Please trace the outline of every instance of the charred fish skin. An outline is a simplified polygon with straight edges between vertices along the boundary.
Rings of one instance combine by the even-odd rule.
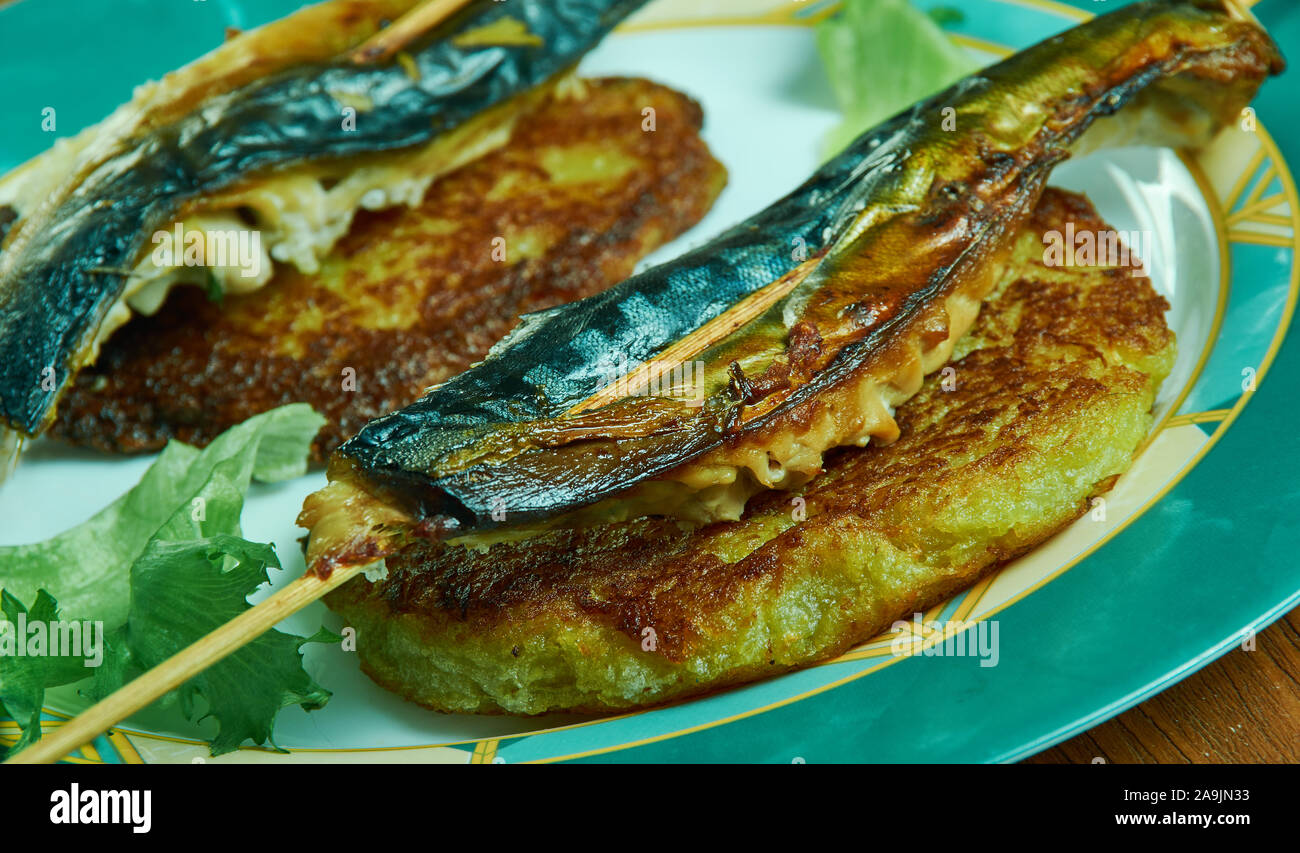
[[[442,516],[456,529],[481,529],[554,516],[610,499],[656,477],[677,477],[696,460],[771,442],[780,432],[804,429],[822,400],[851,397],[849,385],[898,357],[903,343],[952,331],[941,313],[945,299],[978,293],[977,280],[996,264],[997,246],[1009,239],[1035,204],[1052,167],[1067,157],[1093,123],[1136,101],[1162,119],[1146,143],[1204,142],[1212,130],[1235,119],[1265,78],[1284,67],[1276,47],[1264,32],[1213,3],[1155,0],[1103,15],[988,68],[867,133],[789,196],[705,246],[591,298],[529,317],[478,366],[446,383],[406,409],[373,422],[343,446],[333,474],[359,477],[364,489],[421,517]],[[582,407],[609,382],[600,360],[613,352],[632,362],[653,359],[779,279],[794,276],[799,280],[758,317],[693,352],[714,379],[705,405],[691,409],[664,400],[624,398],[588,412]],[[789,250],[800,243],[815,248],[809,262]],[[955,119],[956,131],[944,130],[945,118]]]
[[[669,342],[691,333],[704,320],[719,316],[738,301],[791,272],[798,265],[793,252],[771,250],[773,246],[815,245],[852,204],[853,190],[893,167],[892,154],[864,161],[839,157],[801,188],[758,215],[670,264],[649,270],[607,290],[574,303],[523,317],[515,331],[496,346],[483,363],[453,378],[407,408],[372,421],[338,451],[367,472],[377,473],[375,484],[404,502],[417,493],[429,493],[436,499],[418,501],[420,515],[449,514],[468,527],[491,525],[487,501],[438,500],[442,483],[431,492],[425,459],[452,454],[499,437],[502,428],[557,419],[575,403],[597,393],[609,381],[603,360],[609,353],[625,353],[629,362],[649,360]],[[551,499],[557,505],[570,505],[580,498],[556,479]],[[504,481],[505,469],[493,472],[495,492],[509,491],[527,484]],[[891,133],[882,129],[881,142]]]
[[[121,296],[128,270],[154,230],[167,224],[183,202],[229,185],[240,177],[299,163],[408,148],[447,132],[490,107],[546,81],[567,68],[645,0],[476,0],[405,47],[404,59],[358,64],[345,54],[330,62],[300,64],[207,100],[174,121],[157,126],[147,124],[90,163],[35,214],[14,222],[0,251],[0,421],[31,436],[49,423],[59,393],[84,360],[101,322]],[[345,126],[336,92],[365,96],[371,103],[364,120]]]

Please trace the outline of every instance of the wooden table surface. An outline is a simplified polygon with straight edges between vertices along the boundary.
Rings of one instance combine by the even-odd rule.
[[[1156,696],[1114,718],[1028,760],[1028,764],[1092,763],[1098,756],[1108,763],[1300,763],[1300,607],[1255,636],[1255,650],[1238,648]]]

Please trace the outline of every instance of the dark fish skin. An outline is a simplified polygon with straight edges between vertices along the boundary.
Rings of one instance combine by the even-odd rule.
[[[611,497],[719,448],[797,428],[826,392],[873,368],[874,360],[979,266],[986,266],[1036,203],[1049,173],[1094,122],[1137,100],[1178,125],[1173,139],[1203,141],[1211,129],[1234,120],[1266,77],[1284,67],[1275,45],[1262,30],[1212,4],[1163,1],[1130,5],[1049,39],[971,77],[869,131],[792,193],[711,243],[586,300],[527,317],[484,363],[440,386],[410,407],[372,422],[342,448],[331,475],[359,476],[365,489],[419,517],[445,519],[445,528],[467,530],[549,518]],[[633,396],[582,414],[567,414],[605,386],[610,353],[641,363],[652,359],[757,290],[794,271],[802,260],[789,247],[802,243],[812,248],[816,268],[781,302],[698,355],[715,376],[747,356],[784,348],[789,370],[747,378],[734,369],[699,409]],[[812,356],[796,351],[794,331],[814,343]],[[1136,140],[1168,145],[1166,135]],[[956,118],[956,131],[943,130],[947,117]],[[782,320],[793,309],[800,321]]]
[[[37,214],[16,223],[0,256],[0,421],[31,435],[48,426],[59,393],[82,363],[100,325],[123,291],[125,276],[152,232],[167,225],[185,201],[227,186],[244,176],[297,163],[405,148],[429,141],[498,103],[538,85],[567,68],[645,0],[475,0],[406,49],[419,75],[402,63],[357,64],[344,55],[330,62],[296,65],[213,98],[172,122],[146,127],[104,155]],[[458,44],[454,37],[507,19],[520,20],[540,44]],[[330,92],[364,93],[373,105],[353,129],[344,129],[339,102]]]
[[[419,205],[362,212],[314,275],[283,266],[265,287],[215,303],[198,287],[178,287],[156,315],[135,317],[107,340],[95,364],[82,369],[63,396],[48,436],[113,452],[158,451],[172,438],[202,446],[249,417],[281,405],[305,401],[327,420],[313,443],[312,458],[321,461],[368,421],[418,399],[427,388],[470,367],[513,327],[520,315],[590,295],[629,276],[645,254],[694,225],[708,211],[725,182],[725,172],[699,136],[704,114],[694,100],[643,79],[606,78],[581,81],[582,95],[550,96],[516,122],[508,144],[435,181]],[[504,264],[489,251],[496,236],[526,234],[533,248]],[[641,131],[642,109],[656,110],[656,131]],[[545,166],[558,160],[580,170],[555,175]],[[349,367],[359,381],[344,391],[340,378]],[[591,151],[600,151],[602,160],[580,173]]]

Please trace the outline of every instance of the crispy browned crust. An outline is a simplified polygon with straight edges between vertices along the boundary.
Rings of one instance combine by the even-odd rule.
[[[1172,365],[1175,342],[1163,319],[1168,303],[1130,269],[1045,268],[1041,234],[1073,221],[1078,231],[1106,229],[1084,197],[1049,190],[1018,240],[1009,272],[954,355],[953,372],[939,371],[897,413],[901,436],[892,446],[842,450],[829,459],[825,473],[796,494],[771,491],[751,501],[744,519],[692,530],[660,517],[582,530],[563,530],[481,552],[417,541],[387,560],[388,578],[376,583],[357,578],[326,599],[358,631],[362,664],[376,681],[424,705],[445,710],[530,713],[561,709],[595,711],[641,706],[697,694],[824,660],[880,633],[894,621],[933,605],[1046,539],[1083,513],[1091,496],[1107,491],[1148,432],[1154,393]],[[802,498],[806,520],[794,520],[795,498]],[[645,648],[646,630],[653,630],[653,649]]]
[[[198,288],[178,288],[156,316],[136,318],[109,339],[97,364],[82,371],[61,401],[52,434],[74,443],[120,452],[157,450],[171,437],[202,445],[245,418],[290,402],[307,402],[328,419],[312,450],[320,460],[368,420],[411,403],[428,387],[464,370],[513,327],[519,315],[592,294],[630,275],[638,259],[693,225],[707,212],[725,182],[725,171],[698,137],[703,115],[694,100],[639,78],[586,81],[586,97],[558,96],[523,120],[507,146],[435,183],[420,207],[361,213],[318,274],[306,275],[286,266],[265,289],[214,304]],[[642,130],[645,108],[655,108],[655,130]],[[493,256],[504,237],[505,262]]]

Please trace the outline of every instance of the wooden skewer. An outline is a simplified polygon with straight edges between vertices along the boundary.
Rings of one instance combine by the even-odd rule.
[[[363,571],[367,565],[337,568],[326,580],[310,572],[135,679],[8,760],[9,764],[30,764],[55,762],[88,743],[103,732],[258,637],[278,623]]]
[[[1229,16],[1236,19],[1252,23],[1263,28],[1261,23],[1255,15],[1249,10],[1259,0],[1223,0],[1224,7]]]
[[[684,362],[726,337],[765,311],[796,287],[821,258],[812,258],[779,279],[750,294],[722,313],[671,345],[656,356],[658,363],[678,364]],[[649,365],[639,365],[623,376],[617,377],[593,395],[566,410],[565,415],[574,415],[601,407],[624,397],[635,395],[648,384],[653,368]]]
[[[354,63],[365,64],[383,61],[393,55],[405,45],[468,4],[472,0],[427,0],[420,5],[404,14],[388,27],[384,28],[351,52],[350,58]]]

